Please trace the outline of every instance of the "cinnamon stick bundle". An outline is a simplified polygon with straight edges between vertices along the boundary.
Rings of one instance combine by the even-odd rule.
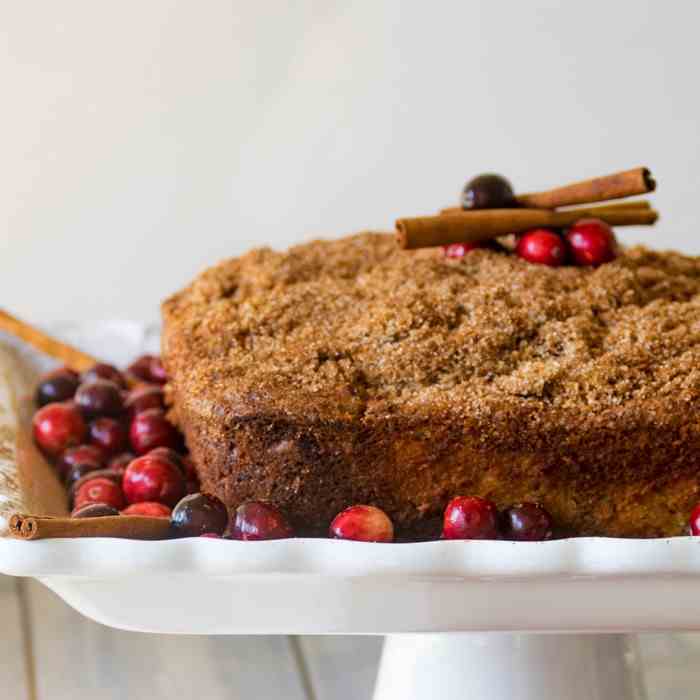
[[[446,215],[399,219],[396,223],[398,244],[405,249],[412,249],[444,245],[455,243],[478,242],[513,233],[520,233],[533,228],[544,227],[558,228],[571,225],[580,219],[595,216],[614,226],[639,225],[652,225],[658,218],[658,211],[641,207],[625,209],[602,207],[585,207],[560,211],[554,211],[546,209],[496,209],[472,210]]]
[[[128,516],[124,515],[87,518],[36,516],[24,514],[14,514],[11,518],[9,524],[10,535],[18,539],[29,540],[52,538],[91,538],[95,537],[122,538],[145,540],[157,540],[168,539],[170,535],[170,518],[157,518],[141,516]]]

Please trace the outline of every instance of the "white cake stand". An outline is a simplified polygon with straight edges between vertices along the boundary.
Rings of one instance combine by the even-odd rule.
[[[205,634],[388,634],[374,700],[483,697],[495,700],[540,700],[544,698],[633,700],[644,697],[633,633],[650,630],[700,630],[700,540],[684,538],[637,540],[585,538],[538,543],[440,541],[412,544],[372,544],[325,540],[299,539],[265,542],[237,542],[201,539],[158,542],[141,542],[117,539],[21,541],[0,539],[0,572],[36,577],[82,614],[112,627],[145,632]]]

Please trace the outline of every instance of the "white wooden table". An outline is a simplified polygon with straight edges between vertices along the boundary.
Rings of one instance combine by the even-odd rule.
[[[171,700],[175,697],[197,697],[203,700],[283,698],[287,700],[364,700],[371,697],[382,640],[377,637],[212,637],[149,635],[112,630],[85,619],[36,581],[0,576],[0,686],[4,696],[20,700],[93,700],[142,697],[152,700]],[[641,639],[650,700],[690,700],[700,696],[700,634],[648,634]]]

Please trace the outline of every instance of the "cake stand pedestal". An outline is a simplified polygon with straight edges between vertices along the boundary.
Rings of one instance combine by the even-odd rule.
[[[386,639],[373,700],[415,700],[438,697],[442,700],[462,700],[466,698],[487,698],[491,700],[610,700],[642,700],[646,699],[635,637],[618,634],[516,634],[489,632],[411,635],[390,635]]]

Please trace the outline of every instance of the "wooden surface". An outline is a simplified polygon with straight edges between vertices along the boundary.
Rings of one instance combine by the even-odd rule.
[[[142,697],[152,700],[171,700],[174,696],[212,699],[283,698],[287,700],[370,700],[381,648],[380,637],[210,637],[149,635],[112,630],[85,619],[36,581],[0,577],[0,659],[0,686],[4,696],[17,700],[93,700]],[[700,680],[700,634],[653,634],[640,637],[650,700],[689,700],[697,698]]]

